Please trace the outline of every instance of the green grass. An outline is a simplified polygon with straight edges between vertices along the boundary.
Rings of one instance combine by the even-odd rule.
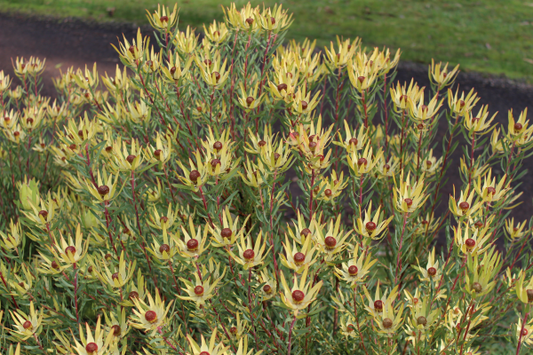
[[[294,0],[280,2],[294,14],[295,21],[289,32],[289,38],[300,40],[306,37],[317,39],[320,45],[326,45],[338,34],[347,37],[361,37],[366,46],[385,46],[402,49],[402,59],[416,62],[429,63],[433,57],[439,61],[447,61],[453,64],[461,64],[461,69],[493,74],[504,74],[509,77],[533,82],[533,0],[520,1],[516,0],[458,0],[454,1],[432,0]],[[0,11],[10,11],[66,17],[71,16],[102,21],[117,20],[134,22],[140,24],[147,23],[144,8],[152,10],[156,7],[157,0],[0,0]],[[179,0],[181,26],[190,25],[200,27],[204,23],[224,17],[219,4],[228,5],[233,1],[227,0]],[[250,1],[255,4],[273,5],[276,1]],[[108,16],[109,7],[115,7],[113,19]],[[173,5],[176,1],[160,0],[164,4]],[[245,1],[234,1],[239,5]]]

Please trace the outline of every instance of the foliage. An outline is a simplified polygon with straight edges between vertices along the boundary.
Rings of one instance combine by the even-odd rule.
[[[125,68],[118,67],[114,76],[100,76],[95,66],[75,71],[71,68],[54,82],[59,94],[57,101],[39,95],[45,60],[17,58],[13,63],[19,86],[0,71],[1,136],[0,143],[1,219],[0,302],[0,346],[2,353],[123,354],[130,351],[142,354],[291,354],[382,354],[479,354],[505,346],[523,354],[533,343],[531,248],[531,221],[518,222],[508,217],[520,194],[516,183],[526,172],[521,161],[531,153],[533,131],[525,112],[508,114],[508,127],[496,127],[487,106],[477,107],[478,94],[451,89],[458,70],[436,62],[428,69],[432,87],[422,88],[415,83],[395,83],[394,76],[401,53],[363,47],[360,40],[341,39],[317,53],[314,41],[282,43],[293,18],[280,6],[260,9],[247,5],[239,10],[233,5],[225,9],[225,21],[206,26],[202,41],[190,27],[179,32],[177,8],[160,8],[147,16],[157,32],[158,50],[139,32],[135,39],[124,39],[116,49]],[[447,200],[440,192],[461,133],[467,141],[459,167],[463,182]],[[448,132],[437,132],[438,121],[448,122]],[[440,235],[446,236],[446,248],[435,248]],[[443,145],[443,157],[435,156],[439,143]],[[445,207],[444,214],[436,215],[439,203]]]

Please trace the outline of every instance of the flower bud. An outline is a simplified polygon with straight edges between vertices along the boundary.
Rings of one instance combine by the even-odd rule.
[[[459,208],[464,211],[468,210],[470,206],[468,202],[467,202],[464,201],[459,203]]]
[[[189,175],[189,179],[193,182],[196,182],[201,175],[197,170],[192,170]]]
[[[294,254],[293,258],[296,265],[301,265],[305,260],[305,254],[301,253],[302,252],[298,252]]]
[[[102,185],[97,188],[98,193],[102,196],[104,196],[108,194],[110,190],[108,186],[104,185]]]
[[[157,321],[157,315],[155,311],[150,310],[145,313],[145,318],[148,322],[153,323],[156,321]]]
[[[114,336],[119,337],[121,333],[121,329],[119,325],[113,325],[111,328],[112,331]]]
[[[427,324],[427,320],[426,317],[422,316],[421,316],[417,318],[417,324],[420,325],[425,326]]]
[[[474,240],[470,238],[468,238],[467,240],[466,238],[465,244],[468,250],[472,250],[475,246],[476,244],[475,240]]]
[[[223,148],[223,144],[219,141],[217,141],[213,144],[213,148],[218,151],[222,149]]]
[[[170,249],[170,246],[167,244],[162,244],[159,249],[160,253],[164,253],[163,252],[169,253]]]
[[[36,207],[39,203],[40,199],[39,190],[36,181],[32,179],[24,182],[19,185],[19,192],[20,200],[24,209],[28,210],[31,209],[30,201]]]
[[[190,239],[187,243],[187,249],[190,251],[194,251],[198,249],[199,244],[198,240],[194,239]]]
[[[328,250],[334,249],[337,243],[336,239],[334,237],[330,236],[327,236],[324,241],[325,243],[326,249],[330,249]]]
[[[383,327],[386,329],[390,329],[392,327],[393,323],[391,319],[389,318],[384,318],[382,322]]]
[[[308,237],[311,233],[310,229],[306,228],[305,228],[301,230],[300,235],[300,236],[304,237]]]
[[[98,345],[96,343],[92,342],[91,342],[86,345],[86,349],[87,353],[92,353],[97,351],[98,349]]]
[[[526,292],[528,300],[528,302],[533,302],[533,289],[527,289]]]
[[[254,257],[255,256],[255,252],[251,249],[248,249],[244,251],[243,254],[244,259],[246,259],[248,261],[252,260]]]
[[[377,227],[376,223],[375,223],[371,221],[369,223],[368,221],[365,225],[366,230],[370,232],[374,231]]]
[[[194,288],[194,293],[198,296],[202,296],[204,292],[204,287],[199,285]]]
[[[302,291],[298,290],[296,290],[292,292],[292,299],[297,303],[299,303],[303,301],[305,297],[305,295]]]
[[[480,293],[482,290],[482,285],[480,283],[476,282],[475,281],[472,285],[472,291],[473,289],[476,293]]]
[[[224,238],[229,239],[232,235],[233,234],[231,229],[229,228],[223,228],[221,231],[221,236]]]
[[[358,271],[358,270],[357,266],[353,265],[351,265],[348,269],[348,273],[352,276],[353,276],[357,275]]]
[[[125,159],[129,162],[128,163],[132,164],[134,160],[137,157],[134,155],[127,155],[129,156]]]

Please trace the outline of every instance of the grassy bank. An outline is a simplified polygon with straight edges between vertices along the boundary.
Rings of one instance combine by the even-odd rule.
[[[320,45],[326,45],[338,34],[347,37],[359,36],[367,46],[387,46],[393,48],[402,48],[404,60],[429,63],[432,58],[454,64],[460,63],[463,70],[470,70],[493,74],[504,74],[509,77],[533,82],[533,2],[510,0],[486,0],[482,1],[458,0],[453,2],[438,0],[427,1],[417,0],[310,0],[268,1],[250,1],[254,4],[270,5],[280,2],[294,14],[295,21],[289,33],[291,37],[299,40],[306,37],[317,38]],[[140,24],[147,23],[144,8],[154,9],[156,1],[150,0],[0,0],[0,11],[14,11],[63,17],[77,17],[102,21],[118,20],[134,22]],[[223,14],[219,4],[228,5],[232,0],[186,0],[178,2],[182,27],[189,24],[198,27],[214,18],[222,19]],[[176,1],[160,0],[164,4],[173,5]],[[246,1],[235,1],[242,5]]]

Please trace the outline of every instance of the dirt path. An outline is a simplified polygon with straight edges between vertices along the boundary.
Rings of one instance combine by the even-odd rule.
[[[114,73],[116,65],[119,61],[117,53],[110,44],[118,44],[117,35],[121,38],[123,32],[130,40],[136,33],[136,27],[129,25],[109,25],[101,26],[85,23],[75,20],[42,20],[32,19],[20,16],[11,17],[0,13],[0,70],[3,70],[13,76],[13,71],[11,60],[19,56],[28,57],[33,55],[42,58],[46,58],[46,69],[43,75],[44,95],[55,96],[55,90],[50,79],[59,75],[59,70],[55,67],[61,64],[61,68],[64,72],[68,67],[83,68],[87,64],[91,67],[95,61],[100,74],[109,73]]]
[[[18,56],[28,57],[32,55],[47,59],[47,68],[44,74],[44,95],[55,96],[55,91],[50,79],[60,74],[56,66],[61,63],[63,70],[70,66],[80,67],[97,62],[100,74],[113,73],[119,60],[117,54],[109,43],[118,44],[117,35],[121,38],[123,33],[130,39],[136,35],[136,27],[131,25],[101,25],[84,23],[77,20],[60,21],[56,20],[34,19],[18,16],[12,17],[0,13],[0,69],[13,75],[11,60]],[[490,112],[499,111],[498,122],[507,123],[507,111],[512,108],[517,115],[527,106],[533,104],[533,87],[501,78],[487,78],[475,73],[461,73],[456,81],[462,89],[469,90],[474,87],[481,98],[480,104],[489,104]],[[531,218],[533,190],[533,177],[528,174],[521,182],[520,190],[525,193],[520,200],[525,203],[513,211],[513,215],[520,220]],[[400,63],[397,80],[408,81],[413,77],[422,86],[429,86],[427,75],[427,66],[413,63]],[[462,153],[459,148],[453,157],[453,165],[450,170],[449,181],[442,190],[444,199],[441,203],[440,211],[447,208],[448,196],[452,189],[452,184],[461,184],[457,171],[460,157]],[[529,158],[526,162],[526,167],[533,167],[533,160]],[[441,121],[442,132],[446,132],[446,122]],[[437,148],[437,154],[442,151],[440,144]]]

